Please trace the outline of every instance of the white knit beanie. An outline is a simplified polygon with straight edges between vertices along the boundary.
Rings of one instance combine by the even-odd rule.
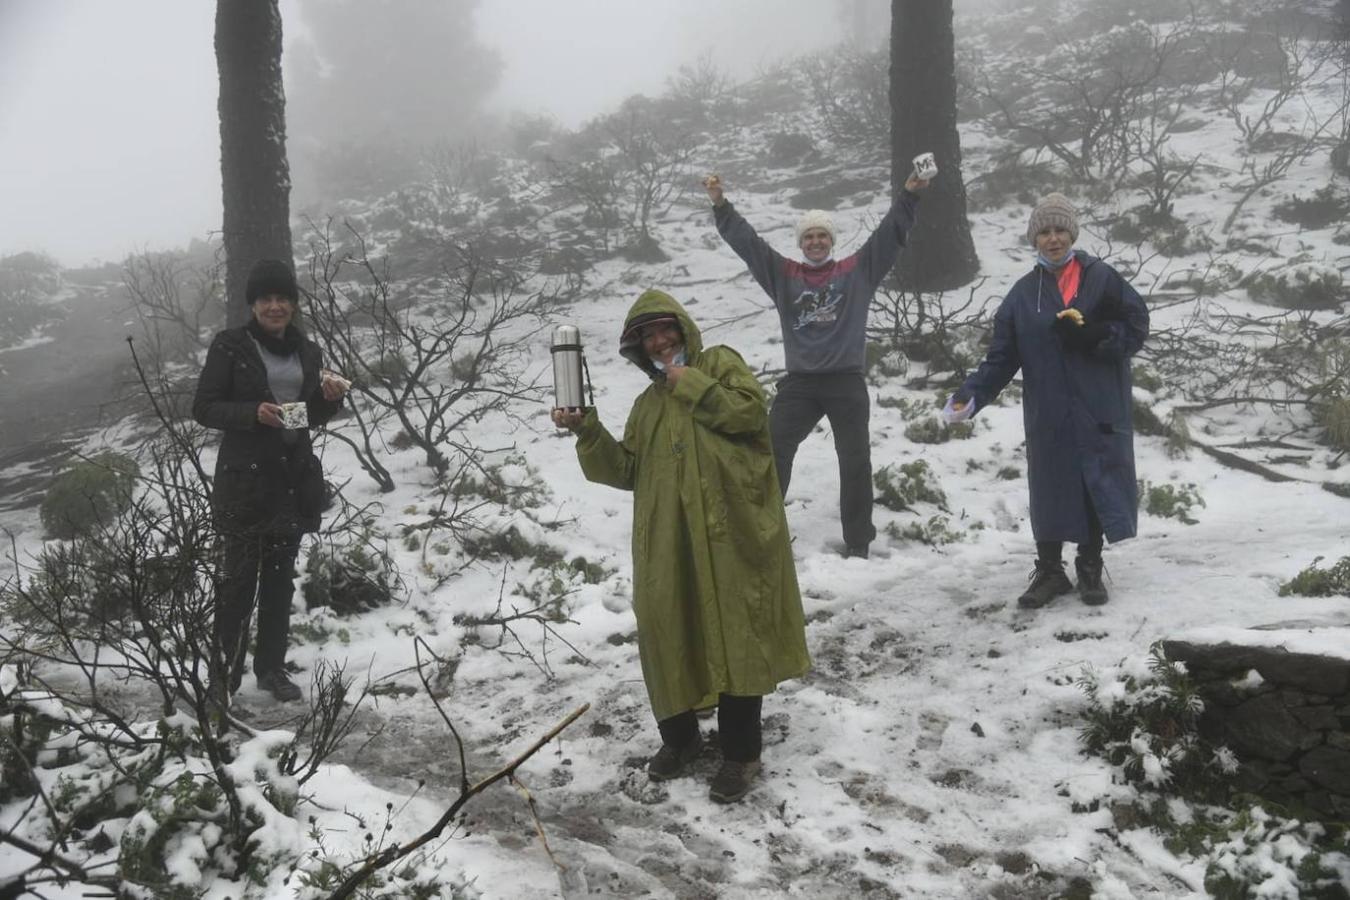
[[[796,225],[796,243],[800,247],[803,235],[808,231],[815,228],[824,229],[829,235],[832,241],[836,238],[833,220],[829,213],[823,210],[814,209],[808,211],[801,216]]]

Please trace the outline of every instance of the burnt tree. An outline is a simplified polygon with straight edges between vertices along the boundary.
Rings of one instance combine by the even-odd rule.
[[[282,29],[278,0],[216,0],[215,47],[220,85],[218,111],[220,124],[223,215],[222,233],[226,260],[225,299],[227,325],[239,325],[247,319],[247,308],[242,301],[247,273],[257,259],[274,258],[293,263],[289,213],[290,176],[285,144],[285,100],[281,72]]]
[[[902,254],[896,271],[902,285],[912,290],[941,291],[968,284],[978,272],[979,263],[970,233],[957,127],[956,92],[952,0],[892,0],[890,88],[892,167],[892,187],[897,193],[911,171],[913,157],[924,151],[935,153],[940,173],[924,193],[917,224],[909,235],[909,246]]]

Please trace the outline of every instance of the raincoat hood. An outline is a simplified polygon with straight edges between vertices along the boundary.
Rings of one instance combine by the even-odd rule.
[[[633,331],[635,327],[653,321],[672,317],[679,326],[683,336],[688,365],[694,365],[703,349],[701,332],[678,301],[660,290],[650,289],[640,295],[627,314],[621,336],[619,350],[620,354],[644,371],[653,380],[663,380],[664,374],[654,366],[642,347],[640,334]]]

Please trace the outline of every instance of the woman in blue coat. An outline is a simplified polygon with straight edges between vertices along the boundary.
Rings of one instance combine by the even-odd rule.
[[[1140,349],[1148,335],[1149,315],[1141,296],[1107,263],[1072,246],[1078,235],[1077,213],[1064,195],[1051,193],[1036,206],[1030,217],[1026,236],[1037,252],[1035,267],[1015,283],[995,315],[993,339],[984,361],[949,401],[943,415],[950,422],[968,418],[991,402],[1020,369],[1022,376],[1031,522],[1038,553],[1030,585],[1017,601],[1023,608],[1038,608],[1075,588],[1063,569],[1062,546],[1066,540],[1078,545],[1076,568],[1080,598],[1087,604],[1100,605],[1109,599],[1102,581],[1102,540],[1114,542],[1136,535],[1137,494],[1132,441],[1132,387],[1130,357]]]

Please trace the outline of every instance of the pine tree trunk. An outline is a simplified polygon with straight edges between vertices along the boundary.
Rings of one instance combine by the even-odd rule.
[[[892,0],[890,88],[893,190],[898,193],[912,169],[912,158],[922,152],[934,152],[940,173],[922,195],[918,220],[895,272],[905,288],[929,291],[948,290],[971,282],[980,268],[969,229],[957,120],[952,0]]]
[[[226,322],[235,326],[249,317],[243,290],[248,272],[257,259],[274,258],[293,264],[289,211],[290,177],[285,145],[285,100],[281,72],[282,26],[277,0],[217,0],[215,46],[220,86],[218,109],[220,123],[223,206],[222,232],[226,262]]]

